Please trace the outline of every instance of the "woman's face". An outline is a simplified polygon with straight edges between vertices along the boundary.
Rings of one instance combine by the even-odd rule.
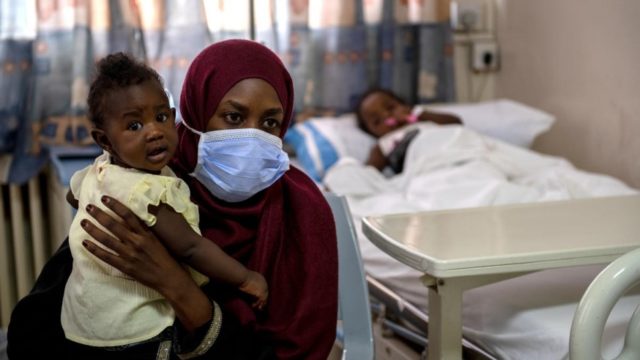
[[[369,132],[375,136],[380,137],[394,130],[399,127],[406,125],[406,119],[411,111],[410,107],[387,94],[383,92],[374,92],[367,96],[362,102],[360,108],[360,112],[364,123]],[[395,121],[388,121],[391,117]]]
[[[229,129],[253,128],[262,130],[272,135],[279,136],[284,120],[284,109],[274,88],[268,83],[260,79],[253,78],[240,81],[229,90],[221,100],[214,114],[209,120],[207,126],[206,131],[211,131]]]

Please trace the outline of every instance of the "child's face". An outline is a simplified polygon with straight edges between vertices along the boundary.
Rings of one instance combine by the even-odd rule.
[[[407,119],[411,112],[410,107],[400,102],[388,94],[381,92],[374,92],[366,97],[361,103],[360,112],[366,128],[376,137],[380,137],[394,130],[399,127],[406,125]]]
[[[104,145],[99,142],[100,135],[93,135],[97,142],[111,154],[115,164],[125,167],[134,168],[145,171],[156,172],[163,168],[171,159],[175,151],[177,143],[177,134],[174,121],[175,115],[175,109],[170,108],[166,94],[160,84],[154,79],[143,83],[118,90],[112,91],[105,96],[104,105],[105,110],[104,115],[103,130],[97,129],[98,133],[102,130]]]

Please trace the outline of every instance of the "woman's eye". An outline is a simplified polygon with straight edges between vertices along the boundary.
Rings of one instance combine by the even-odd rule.
[[[233,113],[228,113],[224,114],[225,121],[226,121],[231,124],[236,125],[240,124],[242,122],[242,118],[241,114],[236,112],[231,112]]]
[[[169,116],[167,114],[163,113],[156,115],[156,120],[159,122],[166,122],[169,118]]]
[[[127,129],[132,131],[136,131],[141,129],[143,125],[142,124],[141,122],[135,121],[137,122],[133,122],[128,125]]]
[[[272,118],[267,118],[269,119],[265,119],[263,123],[264,127],[268,129],[275,129],[280,127],[280,121],[277,120]]]

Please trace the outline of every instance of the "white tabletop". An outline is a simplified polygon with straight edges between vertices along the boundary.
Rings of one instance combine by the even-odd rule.
[[[471,275],[532,271],[555,267],[582,265],[607,262],[635,248],[640,247],[640,195],[621,196],[509,205],[367,217],[363,218],[363,231],[370,240],[384,251],[404,263],[431,276],[444,278]]]

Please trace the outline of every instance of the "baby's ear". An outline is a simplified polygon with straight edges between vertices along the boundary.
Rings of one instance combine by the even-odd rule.
[[[97,128],[93,128],[91,131],[91,135],[93,139],[100,147],[108,152],[111,152],[111,148],[112,148],[109,140],[104,130]]]

